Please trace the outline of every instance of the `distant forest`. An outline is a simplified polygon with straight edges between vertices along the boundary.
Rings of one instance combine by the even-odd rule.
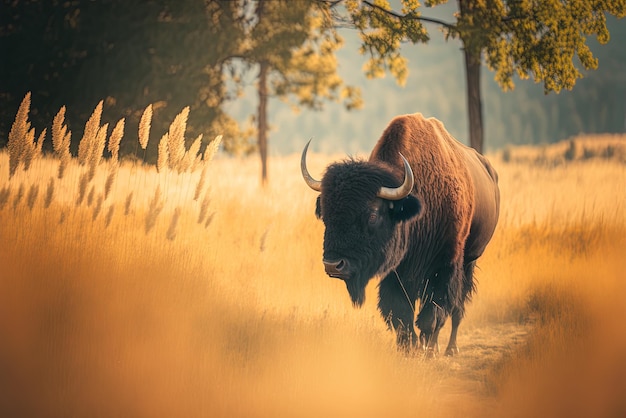
[[[610,33],[610,42],[605,45],[600,45],[594,40],[589,41],[593,54],[599,60],[598,70],[583,72],[584,78],[578,80],[573,90],[545,95],[541,86],[527,80],[518,80],[514,91],[503,93],[491,79],[491,73],[484,71],[489,83],[484,83],[487,99],[485,105],[487,117],[487,142],[490,146],[499,148],[507,144],[536,144],[553,142],[581,134],[606,133],[626,133],[626,23],[610,16],[607,23]]]
[[[66,119],[72,132],[73,152],[81,137],[85,122],[100,100],[104,100],[103,122],[113,123],[122,117],[126,118],[126,132],[120,153],[127,154],[135,151],[137,125],[142,111],[149,103],[154,105],[153,138],[148,146],[148,161],[155,161],[157,140],[181,109],[189,105],[188,140],[203,132],[207,144],[220,129],[213,122],[221,110],[243,127],[254,113],[256,98],[251,92],[256,69],[251,68],[249,81],[240,80],[239,89],[227,90],[234,85],[227,72],[216,79],[215,70],[228,40],[228,33],[210,25],[203,0],[129,2],[120,0],[57,2],[0,0],[3,11],[0,16],[0,147],[4,146],[19,104],[28,91],[32,92],[31,121],[37,132],[50,127],[54,116],[63,105],[67,107]],[[293,113],[288,105],[275,100],[270,109],[270,148],[273,153],[297,152],[309,138],[315,137],[314,149],[330,152],[355,152],[369,149],[392,117],[398,114],[418,112],[439,118],[458,139],[464,141],[467,135],[465,93],[459,45],[442,41],[442,35],[434,30],[429,44],[406,48],[403,53],[409,60],[410,74],[405,87],[398,87],[390,76],[383,80],[366,80],[361,69],[365,58],[358,55],[358,42],[353,31],[342,29],[338,32],[347,40],[337,55],[342,78],[363,90],[364,109],[349,112],[336,104],[329,104],[322,110]],[[626,131],[626,27],[622,21],[608,17],[611,38],[608,44],[600,45],[594,40],[588,41],[599,62],[599,70],[587,72],[571,91],[545,95],[542,86],[527,80],[516,80],[515,91],[503,93],[492,79],[494,75],[486,68],[482,71],[486,149],[498,149],[510,144],[536,144],[553,142],[583,133],[614,133]],[[213,96],[221,88],[226,89],[217,101]],[[52,146],[48,138],[45,148]]]

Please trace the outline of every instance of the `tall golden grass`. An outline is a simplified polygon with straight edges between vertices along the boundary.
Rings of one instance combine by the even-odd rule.
[[[157,169],[129,162],[99,161],[81,204],[76,204],[83,168],[72,158],[59,179],[59,157],[43,156],[32,162],[28,171],[9,172],[10,156],[2,151],[0,161],[0,416],[177,416],[202,417],[351,416],[520,417],[623,416],[626,411],[626,309],[622,299],[626,289],[626,164],[608,159],[573,161],[555,166],[503,161],[492,156],[501,178],[502,216],[496,235],[478,266],[479,289],[459,333],[460,356],[453,358],[406,357],[395,349],[394,340],[376,311],[376,284],[369,285],[364,309],[353,310],[342,282],[326,277],[320,262],[323,226],[314,216],[315,195],[300,179],[297,156],[276,157],[271,160],[272,183],[260,189],[257,160],[217,158],[195,170]],[[319,173],[335,157],[311,155],[309,170]],[[116,177],[106,193],[110,164],[118,164]]]

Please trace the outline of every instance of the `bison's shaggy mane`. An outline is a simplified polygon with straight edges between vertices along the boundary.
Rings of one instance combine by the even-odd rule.
[[[351,157],[328,166],[323,177],[322,186],[324,200],[336,205],[349,204],[355,202],[361,202],[374,199],[381,187],[397,187],[402,183],[400,170],[396,169],[382,161],[368,161]]]

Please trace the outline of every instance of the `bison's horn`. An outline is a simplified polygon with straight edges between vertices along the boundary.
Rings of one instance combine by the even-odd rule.
[[[315,179],[311,177],[306,166],[306,157],[307,153],[311,140],[309,140],[303,150],[301,158],[301,169],[302,175],[305,181],[310,188],[318,192],[322,191],[321,190],[321,181]]]
[[[404,156],[400,154],[404,164],[404,168],[405,174],[404,181],[402,185],[396,188],[381,187],[377,195],[379,197],[383,199],[392,200],[398,200],[402,199],[406,197],[411,193],[413,186],[414,182],[414,178],[412,170],[409,163]]]

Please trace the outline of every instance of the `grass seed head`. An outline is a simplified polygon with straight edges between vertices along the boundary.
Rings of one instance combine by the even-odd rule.
[[[108,127],[108,123],[98,129],[93,146],[90,151],[90,154],[88,159],[89,167],[89,178],[91,181],[95,177],[96,169],[102,159],[103,153],[105,146]]]
[[[146,107],[143,113],[140,120],[139,127],[139,142],[142,149],[146,150],[148,143],[151,126],[152,114],[153,116],[152,103]]]
[[[13,203],[13,209],[15,210],[21,201],[24,195],[25,191],[25,187],[24,183],[21,183],[17,193],[14,198]]]
[[[158,215],[160,214],[164,207],[164,202],[162,199],[162,195],[161,191],[160,186],[157,186],[153,199],[151,200],[145,222],[145,229],[146,235],[155,226]]]
[[[31,94],[29,91],[25,96],[21,103],[9,133],[7,146],[9,153],[9,177],[12,177],[15,173],[24,155],[27,140],[27,136],[30,130],[30,123],[28,120],[28,115],[30,110],[31,98]]]
[[[44,199],[44,208],[48,208],[50,205],[52,201],[54,194],[54,178],[50,177],[46,190],[46,193]]]
[[[208,216],[204,225],[205,229],[210,225],[214,217],[215,213],[215,211]]]
[[[94,199],[95,193],[95,187],[93,184],[92,186],[87,197],[87,206],[90,207],[91,207],[92,204]]]
[[[162,173],[167,169],[169,162],[168,141],[169,143],[168,137],[168,133],[165,133],[162,137],[159,143],[158,148],[157,172]]]
[[[10,187],[7,183],[1,190],[0,188],[0,210],[2,210],[4,206],[8,203],[11,193]]]
[[[189,107],[185,107],[175,118],[170,126],[168,136],[168,164],[170,168],[180,173],[184,171],[183,163],[186,151],[184,138],[186,129],[186,125],[189,113]]]
[[[66,170],[71,161],[71,157],[68,156],[67,158],[65,157],[61,157],[60,160],[58,170],[57,177],[59,180],[63,179]]]
[[[198,224],[200,224],[204,221],[206,216],[207,216],[209,204],[210,202],[209,193],[207,192],[204,197],[201,204],[198,220]]]
[[[196,186],[193,199],[196,201],[198,200],[202,191],[203,190],[206,178],[206,172],[207,170],[205,165],[202,169],[198,182]]]
[[[85,172],[80,175],[79,179],[79,183],[78,194],[76,202],[76,206],[80,206],[82,203],[85,197],[89,180],[88,173]]]
[[[78,155],[78,160],[81,165],[87,164],[97,148],[97,138],[100,127],[101,114],[102,114],[103,101],[100,101],[94,110],[86,124],[83,136],[79,144]]]
[[[35,157],[37,149],[35,143],[35,129],[31,128],[27,133],[23,141],[22,148],[22,154],[21,158],[23,162],[24,166],[24,171],[28,171],[32,162]]]
[[[191,145],[189,149],[185,152],[185,156],[181,167],[182,171],[186,172],[188,171],[192,171],[195,169],[195,165],[199,152],[203,135],[201,133],[194,141]]]
[[[47,129],[45,127],[44,129],[40,134],[37,141],[36,146],[36,155],[35,155],[38,159],[42,154],[42,147],[47,133]]]
[[[92,219],[94,222],[97,218],[102,208],[104,197],[102,194],[99,194],[93,209]]]
[[[107,199],[110,194],[112,187],[113,184],[116,178],[118,170],[118,166],[112,166],[106,179],[105,184],[104,194],[104,198]]]
[[[125,200],[124,208],[124,212],[125,216],[128,216],[130,212],[131,206],[131,204],[133,200],[133,193],[131,190],[127,196]]]
[[[205,164],[208,164],[213,158],[217,152],[221,143],[222,139],[222,135],[217,135],[212,142],[208,144],[205,150],[203,157]]]
[[[64,105],[55,116],[53,120],[52,131],[52,137],[53,149],[55,153],[59,156],[65,151],[66,145],[70,145],[64,142],[67,130],[67,127],[64,123],[66,109]]]
[[[37,198],[39,190],[39,185],[36,183],[34,183],[30,186],[29,191],[27,197],[27,204],[28,208],[32,211],[33,208]]]
[[[120,143],[123,136],[125,123],[125,119],[123,118],[118,121],[113,130],[109,139],[108,145],[108,149],[111,154],[112,158],[114,162],[119,163],[119,155]]]
[[[105,228],[109,228],[108,227],[111,223],[113,217],[115,205],[111,205],[108,209],[106,214],[105,217]]]
[[[181,213],[181,209],[180,207],[176,207],[166,234],[166,238],[171,241],[175,240],[178,221]]]
[[[64,120],[66,109],[64,105],[53,119],[52,134],[53,149],[55,154],[60,160],[57,178],[61,179],[63,178],[65,171],[71,160],[70,148],[71,138],[71,131],[68,131],[67,127],[64,123]]]

